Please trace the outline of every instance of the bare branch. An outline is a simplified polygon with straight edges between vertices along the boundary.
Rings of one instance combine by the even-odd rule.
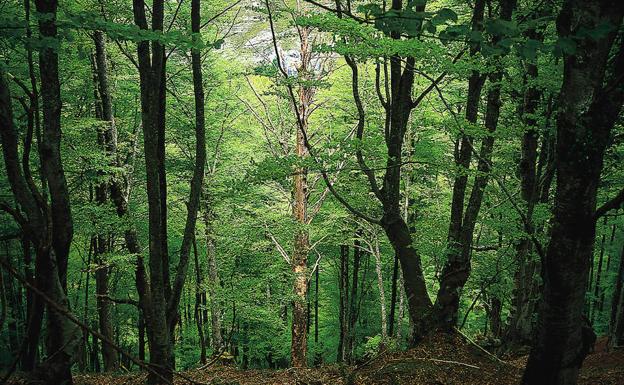
[[[289,265],[291,264],[291,260],[290,257],[286,251],[279,242],[269,230],[267,225],[265,223],[266,233],[267,235],[271,240],[280,254]]]

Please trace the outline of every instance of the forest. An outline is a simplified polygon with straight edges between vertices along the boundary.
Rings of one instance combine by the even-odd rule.
[[[619,0],[0,0],[0,384],[231,385],[515,384],[532,385],[624,384],[624,5]]]

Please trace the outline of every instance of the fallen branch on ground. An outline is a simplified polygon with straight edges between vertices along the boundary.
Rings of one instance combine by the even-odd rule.
[[[511,365],[511,364],[507,362],[500,359],[500,358],[493,354],[488,351],[484,348],[479,345],[458,329],[454,327],[454,330],[458,333],[467,341],[485,353],[499,363],[506,365]]]

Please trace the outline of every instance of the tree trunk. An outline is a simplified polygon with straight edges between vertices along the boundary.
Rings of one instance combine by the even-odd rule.
[[[596,272],[596,278],[593,293],[593,297],[590,315],[591,324],[594,324],[599,304],[600,294],[602,290],[601,285],[602,272],[605,249],[606,238],[607,222],[607,217],[605,217],[603,224],[603,233],[601,237],[598,264]],[[591,286],[587,289],[591,290]]]
[[[382,341],[385,343],[387,339],[387,334],[388,328],[387,323],[385,291],[384,287],[383,278],[382,268],[381,263],[381,253],[379,249],[379,243],[376,237],[374,243],[375,248],[374,253],[376,265],[375,264],[377,278],[377,282],[380,298],[379,297],[380,303],[381,330]]]
[[[215,355],[224,349],[221,331],[221,303],[218,294],[218,290],[220,286],[220,282],[216,257],[215,241],[213,231],[213,213],[210,207],[209,194],[207,190],[204,191],[203,207],[202,210],[205,230],[206,248],[208,268],[208,292],[210,299],[211,340],[212,348]],[[206,298],[204,295],[204,306],[206,306]]]
[[[620,261],[615,283],[616,285],[613,294],[611,310],[608,342],[608,346],[610,349],[624,346],[624,244],[620,253]]]
[[[535,115],[541,96],[541,91],[533,84],[538,76],[538,68],[537,63],[528,61],[523,65],[526,73],[523,79],[525,91],[521,107],[521,112],[525,129],[522,139],[521,150],[521,158],[518,168],[521,185],[521,196],[525,203],[525,220],[527,224],[522,231],[528,233],[522,237],[516,246],[516,255],[517,269],[514,276],[514,287],[512,295],[512,306],[508,324],[505,331],[505,343],[510,346],[529,345],[533,337],[533,320],[539,295],[538,291],[537,274],[539,270],[539,263],[533,254],[532,242],[530,238],[535,232],[535,226],[533,222],[533,213],[535,205],[540,197],[538,179],[544,176],[538,169],[538,146],[539,132]],[[531,29],[524,34],[529,38],[538,41],[543,41],[543,33]],[[543,137],[542,142],[542,148],[540,152],[540,158],[544,158],[548,150],[548,137]],[[536,17],[547,13],[542,11]]]
[[[344,360],[348,363],[352,363],[353,349],[354,349],[356,329],[355,327],[359,316],[359,301],[360,297],[358,294],[361,259],[362,251],[358,237],[361,236],[359,231],[357,231],[353,247],[353,263],[352,280],[349,291],[346,313],[346,319],[345,338],[343,347],[344,353]],[[346,287],[349,287],[348,282]]]
[[[204,321],[201,310],[202,293],[203,289],[202,284],[202,274],[200,266],[196,241],[194,238],[193,243],[193,247],[194,257],[196,286],[195,287],[195,299],[194,316],[197,327],[199,341],[200,343],[200,362],[204,365],[206,362],[206,343],[204,333],[204,326],[203,328]]]
[[[169,324],[169,329],[172,333],[179,319],[178,310],[179,304],[187,274],[189,263],[190,250],[195,236],[195,230],[205,172],[206,159],[205,98],[203,84],[201,49],[194,47],[191,51],[193,85],[195,106],[195,163],[190,188],[189,199],[187,205],[187,214],[177,269],[173,285],[169,288],[168,272],[165,273],[165,294],[170,293],[167,297],[167,320]],[[191,0],[191,22],[194,39],[198,39],[200,35],[201,14],[200,5],[200,0]],[[164,158],[161,163],[161,172],[164,176]],[[164,133],[163,135],[161,151],[164,151]],[[161,92],[165,94],[164,85]],[[166,240],[166,227],[163,227],[165,233]],[[168,256],[165,260],[168,265]],[[164,203],[166,207],[166,197]],[[165,221],[163,226],[167,225]]]
[[[349,275],[348,270],[349,249],[348,245],[340,245],[340,262],[338,282],[339,290],[339,336],[337,356],[337,362],[343,362],[345,359],[345,349],[348,330],[348,294],[349,286],[348,279]]]
[[[470,275],[473,238],[474,231],[489,178],[491,167],[494,139],[493,134],[497,127],[501,104],[501,83],[503,70],[500,56],[496,56],[494,60],[496,69],[488,77],[491,85],[487,95],[487,102],[484,125],[488,132],[482,141],[478,163],[478,173],[475,177],[468,203],[458,229],[457,223],[451,223],[449,234],[449,249],[447,260],[441,273],[440,286],[435,304],[439,326],[444,330],[451,331],[457,326],[459,303],[462,290]],[[510,20],[516,5],[516,0],[501,0],[500,18],[504,20]],[[495,35],[492,40],[495,45],[503,36]],[[469,144],[469,151],[474,151],[473,145]],[[475,14],[472,22],[480,18]],[[463,196],[457,200],[463,202]],[[452,217],[456,216],[453,209]],[[469,104],[474,101],[468,100]]]
[[[148,383],[152,385],[160,385],[172,381],[172,352],[170,326],[168,322],[166,288],[169,284],[165,279],[165,273],[168,269],[168,261],[164,261],[167,255],[163,229],[164,217],[162,197],[162,171],[161,153],[162,147],[160,118],[164,116],[162,86],[165,69],[164,65],[165,55],[164,46],[158,41],[151,42],[144,40],[137,43],[137,51],[140,80],[142,124],[143,131],[149,217],[148,221],[149,243],[149,281],[139,275],[147,273],[137,266],[137,286],[146,326],[151,363],[159,375],[149,372]],[[163,31],[164,0],[153,0],[152,8],[152,31]],[[134,21],[141,30],[148,30],[144,0],[133,1]]]
[[[624,45],[619,46],[611,68],[607,68],[608,59],[616,34],[612,32],[596,40],[586,37],[578,39],[576,53],[564,56],[564,77],[560,96],[557,123],[556,163],[557,183],[551,234],[543,265],[543,298],[540,305],[537,337],[529,358],[523,379],[524,384],[543,384],[564,385],[576,383],[579,369],[589,348],[583,338],[584,330],[583,312],[589,263],[594,247],[596,197],[604,155],[611,131],[624,102],[624,90],[620,84],[610,90],[602,84],[610,84],[624,72]],[[624,4],[616,1],[601,1],[597,3],[569,0],[564,5],[557,21],[559,37],[578,36],[579,30],[590,30],[604,23],[620,26],[624,12]]]
[[[69,248],[73,234],[73,227],[67,187],[60,155],[60,141],[61,135],[60,118],[61,106],[57,51],[50,46],[46,46],[39,53],[39,67],[41,80],[44,121],[40,154],[42,173],[47,181],[51,204],[51,221],[47,213],[48,208],[46,203],[32,181],[28,167],[22,170],[18,155],[17,136],[13,120],[10,95],[3,72],[0,72],[0,123],[4,162],[13,195],[24,213],[25,219],[19,223],[25,233],[32,234],[36,252],[35,267],[35,284],[69,312],[69,304],[66,294],[66,276]],[[48,307],[47,327],[48,333],[46,343],[48,358],[34,369],[31,378],[32,382],[43,381],[59,384],[72,384],[70,368],[77,356],[80,337],[79,330],[57,311]],[[50,15],[50,17],[39,20],[40,38],[57,40],[56,23],[57,1],[44,1],[40,0],[35,2],[38,12]],[[39,315],[44,305],[40,303],[41,309],[33,309],[29,322],[29,336],[38,338],[41,324]]]
[[[454,150],[455,165],[457,168],[453,186],[449,227],[447,239],[447,260],[444,266],[443,274],[444,286],[441,282],[436,302],[439,322],[449,329],[455,326],[459,301],[459,293],[455,292],[459,283],[450,284],[450,274],[462,273],[467,278],[466,268],[460,259],[462,250],[461,237],[465,197],[468,179],[468,173],[472,157],[473,145],[473,138],[462,132],[461,138]],[[466,106],[465,118],[468,123],[476,125],[477,123],[481,93],[486,77],[477,71],[473,71],[469,79]],[[476,0],[471,23],[473,32],[480,32],[483,28],[483,21],[485,5],[485,0]],[[475,56],[480,50],[480,44],[471,44],[470,55]],[[458,277],[459,281],[464,278]]]
[[[397,295],[398,273],[398,259],[396,255],[394,257],[393,270],[391,292],[391,299],[389,316],[388,323],[388,335],[392,337],[394,336],[394,332],[395,316],[397,301]]]
[[[114,334],[111,319],[110,302],[107,298],[109,294],[108,284],[109,282],[109,267],[98,260],[98,265],[95,272],[96,284],[96,298],[100,333],[110,339],[114,340]],[[119,365],[117,351],[108,343],[102,341],[102,356],[105,371],[114,371],[118,369]],[[103,241],[100,238],[99,242]]]
[[[604,308],[604,303],[606,290],[602,290],[598,303],[598,309],[602,314],[602,312]],[[617,225],[616,221],[612,225],[611,230],[611,234],[609,243],[611,247],[612,245],[613,247]],[[609,252],[605,269],[608,275],[610,271],[611,262],[613,258],[613,252]]]
[[[305,303],[308,295],[307,270],[307,262],[309,250],[309,236],[307,227],[308,219],[308,191],[307,168],[299,165],[295,170],[295,174],[293,178],[293,216],[298,228],[295,230],[293,254],[291,263],[294,276],[294,293],[295,297],[293,302],[292,319],[291,362],[292,367],[307,367],[307,336],[308,314],[305,308]],[[309,155],[304,136],[308,129],[308,119],[311,112],[310,107],[314,93],[314,89],[308,86],[300,85],[297,91],[299,99],[297,116],[299,120],[296,132],[296,155],[300,161],[304,161]],[[311,59],[312,49],[310,39],[311,28],[307,27],[299,28],[301,62],[297,71],[304,80],[310,77],[309,72],[314,70],[311,66]]]
[[[95,52],[94,69],[96,103],[101,107],[96,109],[96,117],[107,124],[98,129],[98,143],[102,148],[111,168],[117,165],[117,133],[113,114],[112,99],[109,87],[107,57],[105,36],[102,31],[94,31]],[[114,334],[111,322],[110,305],[108,298],[109,294],[108,284],[110,268],[104,260],[104,256],[111,251],[109,245],[108,234],[100,234],[95,237],[96,243],[94,256],[97,267],[95,275],[96,279],[96,297],[100,332],[110,340],[114,340]],[[102,347],[103,362],[105,371],[115,371],[119,368],[118,354],[110,344],[103,342]],[[100,175],[105,181],[96,187],[96,202],[100,205],[107,205],[108,198],[109,182],[105,179],[106,172],[99,171]],[[115,177],[109,175],[110,181]]]

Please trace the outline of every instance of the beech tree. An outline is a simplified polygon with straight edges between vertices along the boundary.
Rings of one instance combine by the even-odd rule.
[[[615,123],[624,102],[624,89],[619,79],[624,68],[624,47],[616,32],[622,21],[624,7],[617,1],[604,1],[593,3],[566,0],[557,20],[559,37],[579,39],[575,51],[564,56],[564,74],[559,103],[555,162],[557,182],[551,234],[543,264],[543,294],[540,306],[537,336],[523,378],[524,384],[576,384],[579,368],[591,348],[583,330],[588,327],[583,320],[584,300],[590,257],[593,251],[597,217],[596,198],[605,150]],[[608,32],[595,37],[579,36],[581,29],[593,29],[602,24],[610,25]]]

